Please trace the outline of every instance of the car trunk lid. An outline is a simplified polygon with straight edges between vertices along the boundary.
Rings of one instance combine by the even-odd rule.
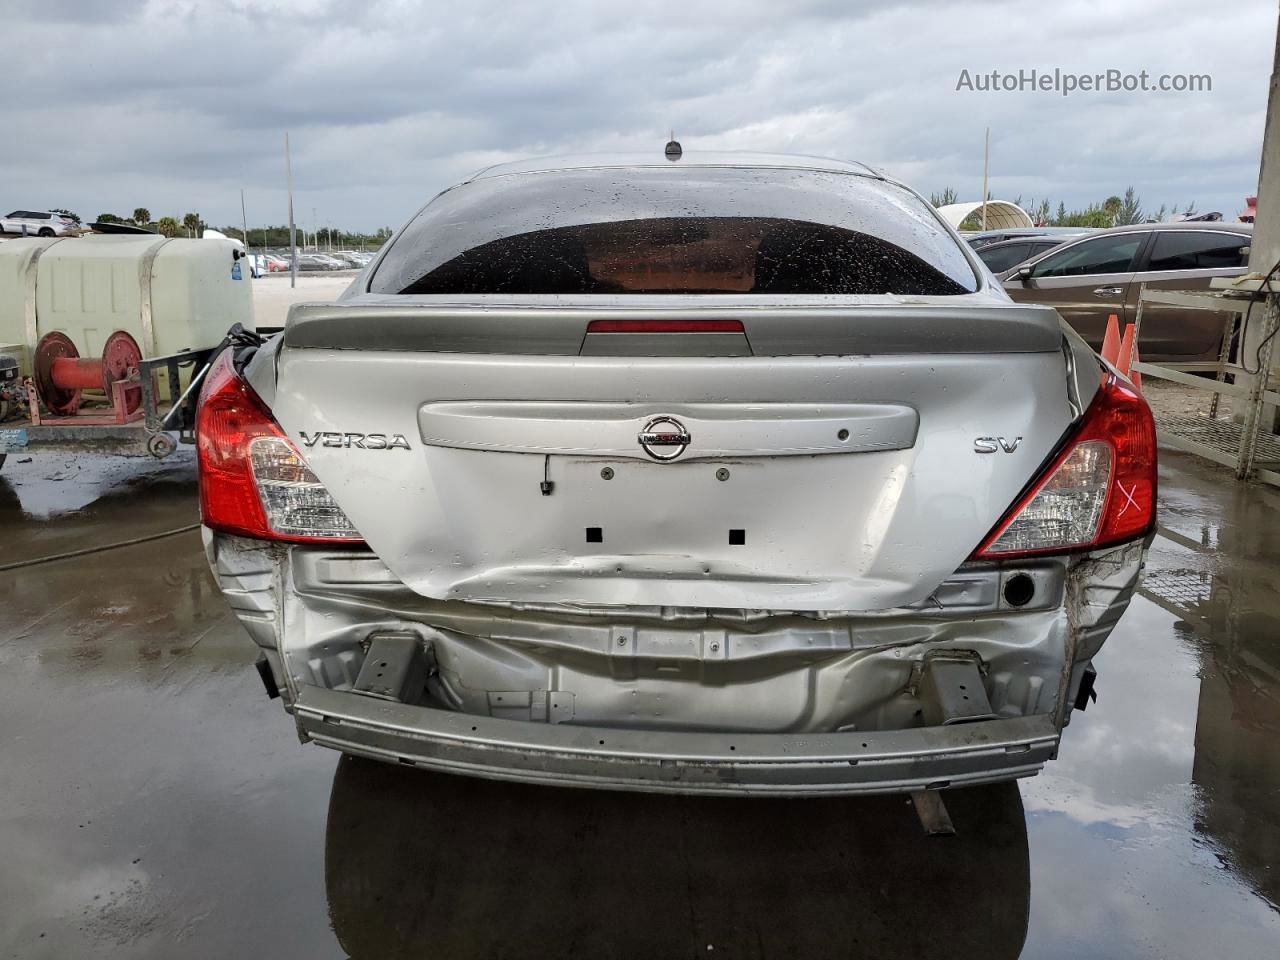
[[[1067,429],[1073,416],[1056,316],[1038,308],[905,306],[857,308],[733,309],[752,354],[687,356],[671,341],[681,333],[660,330],[648,356],[585,354],[589,322],[627,310],[560,306],[553,310],[376,304],[295,309],[279,357],[272,412],[364,538],[395,574],[424,596],[480,601],[811,610],[875,610],[919,602],[960,565],[1028,483]],[[1014,447],[991,455],[974,452],[978,437],[1005,437]],[[370,436],[404,438],[404,444],[368,443]]]

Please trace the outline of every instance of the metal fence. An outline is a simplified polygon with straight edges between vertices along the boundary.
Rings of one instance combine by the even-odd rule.
[[[1261,280],[1240,280],[1211,291],[1178,291],[1141,289],[1134,320],[1133,343],[1139,343],[1144,305],[1150,303],[1227,313],[1218,362],[1159,364],[1137,361],[1131,367],[1140,374],[1170,381],[1214,394],[1206,413],[1195,415],[1159,415],[1155,418],[1159,442],[1233,468],[1238,480],[1252,478],[1280,486],[1280,438],[1270,431],[1276,407],[1280,405],[1280,394],[1269,385],[1274,336],[1280,321],[1280,292],[1260,292]],[[1246,356],[1242,331],[1237,354],[1241,361],[1253,360],[1259,365],[1256,376],[1239,362],[1230,359],[1237,320],[1251,310],[1250,323],[1262,322],[1260,345],[1255,357]],[[1222,413],[1220,400],[1226,395],[1240,402],[1229,416]],[[1196,373],[1214,373],[1212,379]]]

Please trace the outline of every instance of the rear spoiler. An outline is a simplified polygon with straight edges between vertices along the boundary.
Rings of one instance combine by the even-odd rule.
[[[285,348],[577,356],[581,353],[589,322],[603,320],[740,320],[753,356],[1034,353],[1060,351],[1063,343],[1058,313],[1048,307],[1016,304],[906,304],[830,306],[674,306],[644,304],[516,304],[506,301],[492,305],[477,303],[405,304],[352,302],[295,304],[290,309],[282,341]]]

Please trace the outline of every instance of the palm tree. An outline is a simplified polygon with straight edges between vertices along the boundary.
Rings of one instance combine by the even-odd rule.
[[[200,232],[201,222],[201,218],[197,213],[189,212],[183,216],[182,224],[187,230],[189,235],[198,238]]]
[[[1146,218],[1139,198],[1136,194],[1133,186],[1129,186],[1125,192],[1115,219],[1116,225],[1129,225],[1141,223]]]
[[[958,195],[954,189],[950,187],[946,187],[941,193],[932,193],[930,197],[930,201],[933,206],[939,207],[956,203],[958,200]]]
[[[169,216],[160,218],[157,222],[157,228],[160,233],[167,237],[172,237],[176,235],[180,226],[176,219]]]
[[[149,226],[151,222],[151,212],[146,208],[139,207],[134,209],[132,217],[134,223],[141,227]]]

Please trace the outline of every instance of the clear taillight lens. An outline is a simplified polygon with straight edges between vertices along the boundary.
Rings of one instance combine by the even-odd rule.
[[[1111,376],[1100,388],[1070,442],[1050,464],[1038,482],[1010,509],[974,554],[974,559],[1000,559],[1098,547],[1129,541],[1150,532],[1155,523],[1156,485],[1156,440],[1154,424],[1147,402],[1128,385]]]
[[[1110,448],[1102,442],[1089,442],[1075,447],[1035,496],[1017,515],[985,553],[1018,553],[1042,549],[1050,545],[1085,544],[1094,538],[1106,499],[1112,461]]]
[[[204,524],[212,529],[254,538],[303,542],[360,542],[359,534],[274,420],[268,409],[233,368],[230,348],[216,359],[203,386],[197,416],[197,444],[201,513]]]
[[[333,539],[358,539],[359,534],[324,486],[307,466],[291,442],[282,437],[257,437],[249,445],[250,464],[269,526],[279,536]]]

